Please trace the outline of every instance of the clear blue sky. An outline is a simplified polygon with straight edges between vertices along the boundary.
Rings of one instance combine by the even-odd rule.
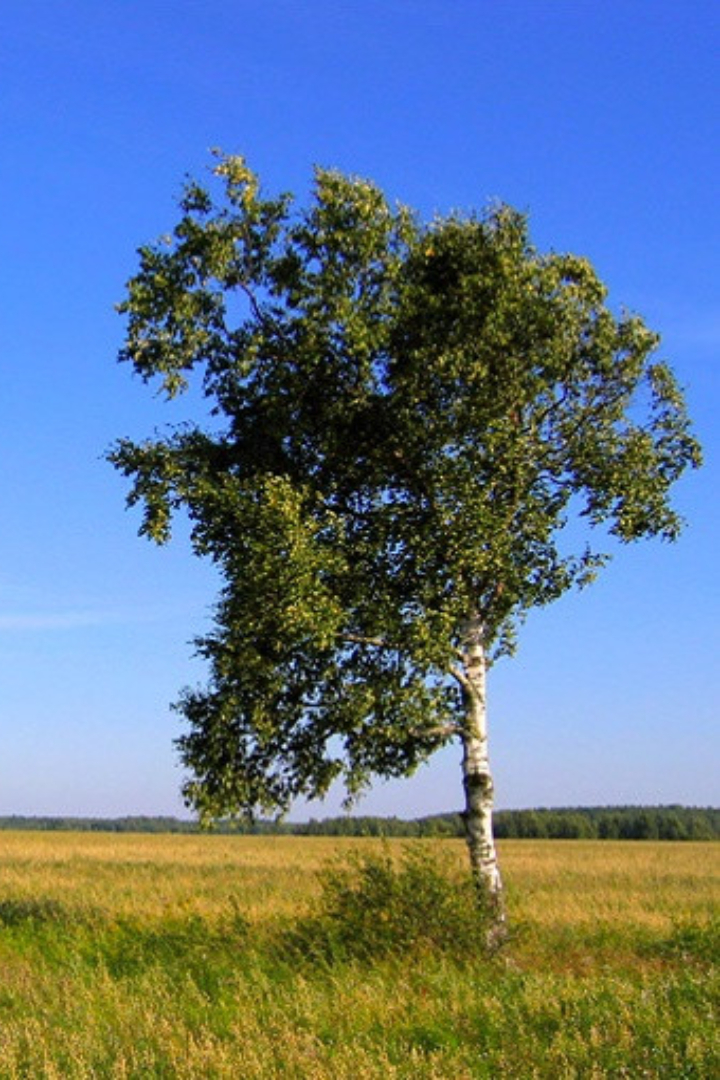
[[[173,227],[182,176],[208,168],[210,146],[245,154],[270,189],[305,191],[314,162],[366,175],[423,213],[480,207],[497,197],[528,211],[536,245],[587,254],[610,286],[612,304],[640,312],[663,336],[662,350],[685,386],[708,463],[679,486],[676,500],[690,524],[677,546],[650,543],[623,550],[595,587],[530,617],[517,658],[494,669],[490,689],[493,758],[500,806],[676,802],[718,804],[719,604],[720,305],[717,213],[720,13],[716,0],[189,0],[27,0],[5,7],[0,26],[1,205],[0,396],[0,813],[105,815],[180,812],[180,775],[172,745],[180,720],[167,709],[180,687],[203,676],[186,642],[205,625],[216,584],[209,570],[192,558],[182,535],[166,550],[136,538],[138,518],[123,508],[125,484],[101,458],[118,435],[140,436],[191,413],[190,401],[167,407],[115,362],[124,327],[113,309],[136,266],[135,248]],[[360,811],[412,815],[455,808],[460,802],[457,754],[447,750],[409,781],[377,785]],[[315,815],[337,811],[333,797]]]

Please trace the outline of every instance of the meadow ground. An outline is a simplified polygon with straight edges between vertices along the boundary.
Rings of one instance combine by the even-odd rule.
[[[506,949],[493,959],[429,948],[360,959],[321,955],[303,958],[291,931],[318,904],[318,873],[331,857],[373,851],[403,853],[408,842],[347,839],[39,833],[0,833],[0,1078],[209,1078],[347,1080],[433,1080],[565,1078],[711,1078],[720,1075],[720,1049],[717,1036],[720,843],[507,841],[500,846],[514,936]],[[462,870],[464,850],[456,841],[420,841],[423,851],[439,852]]]

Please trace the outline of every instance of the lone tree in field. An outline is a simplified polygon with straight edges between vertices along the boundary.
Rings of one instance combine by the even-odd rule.
[[[424,224],[405,208],[390,206],[377,186],[335,171],[317,170],[309,208],[296,210],[290,197],[266,198],[242,157],[220,157],[214,172],[223,190],[218,201],[194,182],[187,186],[174,236],[140,251],[141,264],[121,307],[129,321],[122,357],[147,381],[158,379],[169,398],[182,392],[196,373],[213,418],[140,444],[121,439],[108,456],[133,483],[128,502],[145,506],[142,532],[159,543],[168,541],[173,513],[185,509],[191,521],[193,550],[215,562],[224,580],[211,632],[196,643],[211,672],[206,688],[184,690],[177,707],[189,726],[178,746],[192,777],[183,788],[187,801],[206,817],[285,810],[296,795],[322,796],[339,776],[352,798],[375,776],[405,776],[451,739],[461,743],[467,841],[474,879],[502,918],[502,893],[491,824],[492,792],[486,728],[486,670],[499,655],[512,651],[516,628],[528,611],[590,581],[608,557],[588,547],[571,554],[562,532],[568,511],[626,542],[655,534],[674,540],[682,523],[667,503],[670,485],[699,457],[676,382],[666,365],[650,361],[658,339],[637,316],[616,318],[605,305],[606,290],[585,258],[535,251],[523,216],[503,205],[480,217],[455,215]]]

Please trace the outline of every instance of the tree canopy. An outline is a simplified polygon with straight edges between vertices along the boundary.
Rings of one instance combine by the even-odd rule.
[[[607,558],[605,538],[677,537],[682,522],[667,500],[670,487],[699,457],[680,391],[668,366],[653,357],[659,339],[638,316],[611,312],[604,287],[586,258],[534,249],[525,216],[501,204],[480,215],[451,215],[424,222],[365,180],[318,168],[307,207],[298,207],[290,196],[268,197],[242,157],[219,157],[213,174],[218,195],[194,182],[187,184],[173,236],[143,249],[121,310],[128,318],[122,359],[172,398],[197,378],[209,405],[210,417],[139,443],[121,439],[108,456],[133,482],[128,502],[144,507],[143,534],[166,543],[176,511],[189,514],[194,551],[216,563],[223,581],[211,631],[196,642],[209,667],[208,685],[184,690],[177,706],[189,727],[178,743],[190,776],[184,790],[188,801],[208,816],[286,809],[296,795],[322,796],[339,776],[353,796],[376,775],[404,776],[451,738],[467,744],[469,702],[484,697],[478,667],[513,649],[517,627],[528,611],[590,581]]]

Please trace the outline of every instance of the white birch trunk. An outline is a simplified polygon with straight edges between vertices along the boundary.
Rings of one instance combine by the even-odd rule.
[[[465,799],[464,823],[473,879],[482,901],[489,904],[491,919],[489,942],[497,945],[505,933],[504,897],[493,832],[492,817],[494,788],[489,764],[486,701],[486,661],[481,620],[477,616],[468,620],[463,637],[463,673],[462,686],[464,709],[462,728],[463,755],[462,764]]]

